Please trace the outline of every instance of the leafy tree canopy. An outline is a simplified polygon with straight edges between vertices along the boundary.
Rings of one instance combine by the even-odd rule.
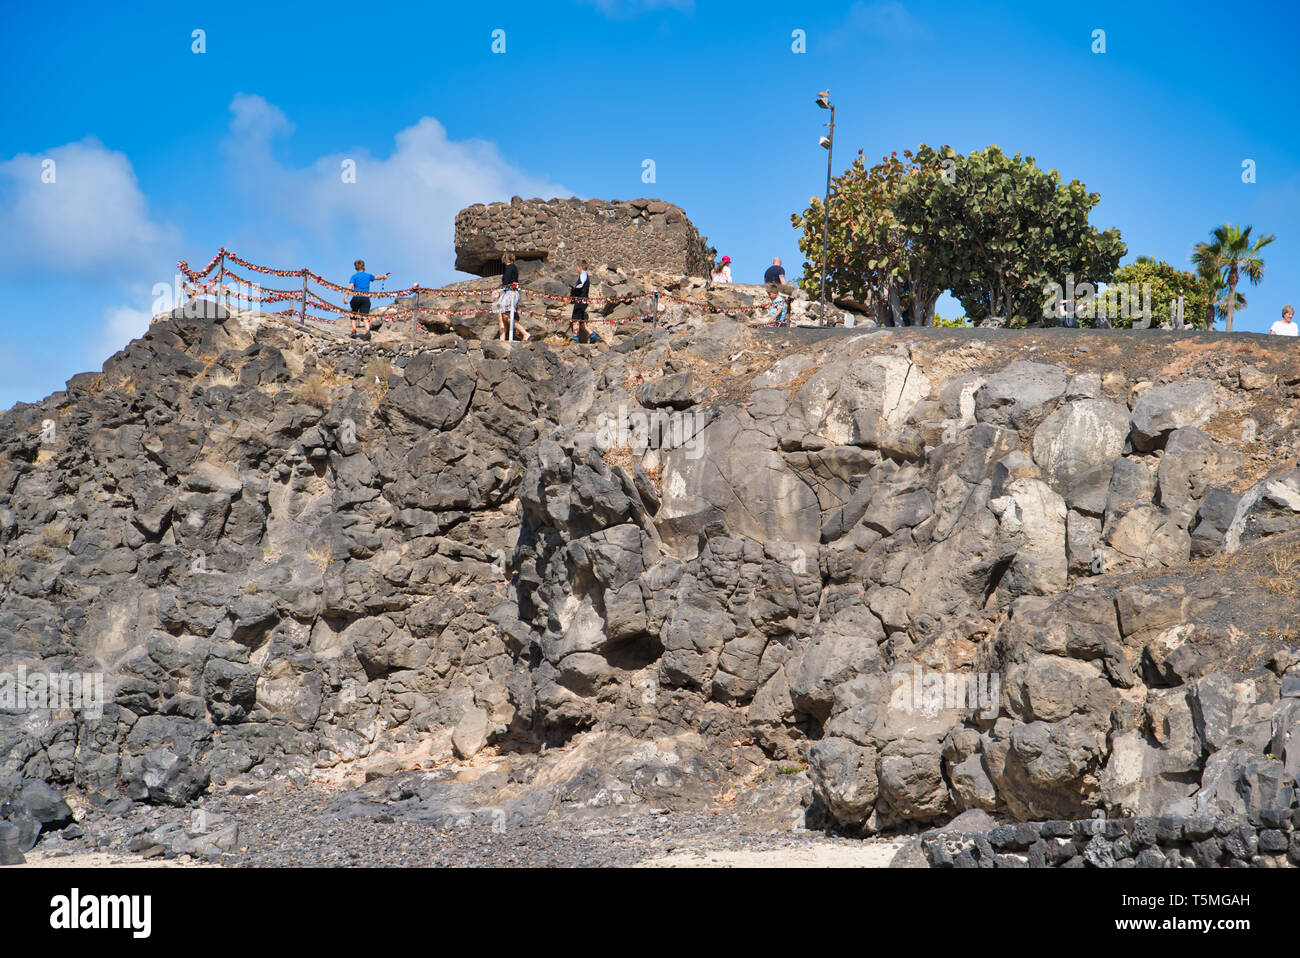
[[[976,323],[993,316],[1020,323],[1039,320],[1044,316],[1045,288],[1053,283],[1065,286],[1068,277],[1096,284],[1109,281],[1126,249],[1116,228],[1101,232],[1089,224],[1089,213],[1101,199],[1076,179],[1063,184],[1056,170],[1041,171],[1032,157],[1007,156],[996,145],[964,156],[947,147],[936,150],[922,144],[915,157],[921,172],[909,181],[899,203],[899,215],[913,234],[923,236],[932,256],[942,267],[947,285]]]
[[[884,322],[930,324],[936,298],[947,288],[959,299],[972,323],[995,317],[1018,324],[1043,318],[1046,285],[1067,283],[1067,275],[1096,284],[1108,282],[1126,249],[1117,230],[1097,231],[1087,219],[1100,198],[1076,180],[1064,185],[1056,171],[1040,171],[1032,157],[1006,156],[996,145],[964,156],[946,146],[936,149],[923,144],[915,153],[892,154],[869,168],[860,153],[850,168],[832,182],[827,268],[829,291],[840,300],[850,299],[877,311]],[[798,245],[807,258],[801,285],[812,293],[821,293],[823,202],[814,196],[803,214],[792,215],[792,224],[803,232]]]
[[[1107,293],[1117,293],[1119,299],[1129,301],[1128,316],[1117,315],[1121,310],[1110,310],[1112,326],[1131,327],[1136,316],[1149,300],[1153,327],[1172,322],[1171,303],[1179,297],[1183,297],[1183,321],[1188,326],[1205,328],[1208,304],[1212,294],[1209,284],[1202,278],[1191,272],[1180,270],[1168,263],[1147,257],[1139,257],[1137,262],[1120,267],[1114,274],[1112,286]],[[1146,284],[1150,284],[1150,296],[1147,295]]]

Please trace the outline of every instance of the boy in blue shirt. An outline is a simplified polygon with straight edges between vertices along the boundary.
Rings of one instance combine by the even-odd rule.
[[[357,338],[357,314],[365,315],[366,319],[365,332],[360,338],[368,342],[371,337],[371,328],[369,314],[371,304],[369,297],[361,294],[369,293],[371,282],[388,278],[391,274],[387,273],[377,276],[365,271],[365,261],[359,259],[354,262],[355,272],[349,281],[349,289],[353,291],[349,304],[352,313],[350,338]]]
[[[771,298],[770,311],[767,318],[771,326],[789,326],[790,322],[787,309],[788,305],[786,298],[780,291],[776,284],[768,284],[767,291]]]

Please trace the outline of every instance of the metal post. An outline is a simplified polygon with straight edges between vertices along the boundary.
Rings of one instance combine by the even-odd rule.
[[[654,317],[653,328],[657,329],[659,314],[659,291],[655,290],[653,293],[653,299]]]
[[[827,268],[827,257],[830,205],[830,193],[832,173],[833,140],[834,132],[834,106],[830,105],[831,118],[829,123],[828,148],[828,162],[824,208],[824,218],[821,296],[821,310],[819,321],[821,325],[826,325],[826,288],[828,283]]]
[[[305,326],[306,320],[307,297],[308,291],[307,278],[308,270],[304,267],[302,270],[303,289],[302,296],[302,305],[300,315],[300,323]]]
[[[412,316],[411,335],[413,344],[417,337],[419,304],[418,306],[419,288],[418,284],[413,286],[412,307]]]
[[[224,289],[224,261],[225,257],[223,249],[220,255],[220,262],[217,279],[216,301],[219,306],[221,302],[222,293]]]

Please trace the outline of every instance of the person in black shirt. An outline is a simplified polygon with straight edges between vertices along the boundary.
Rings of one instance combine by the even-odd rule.
[[[503,257],[502,291],[495,308],[498,316],[499,330],[499,339],[506,340],[509,336],[506,324],[506,316],[512,312],[516,314],[514,328],[522,333],[524,343],[531,341],[531,335],[519,325],[517,311],[520,295],[518,287],[519,273],[513,254],[507,252]]]
[[[576,328],[576,341],[582,344],[590,344],[590,333],[586,324],[588,302],[587,298],[590,290],[590,280],[587,270],[587,262],[583,259],[579,264],[580,273],[577,281],[570,289],[570,296],[574,298],[573,308],[570,327],[571,332]]]
[[[783,285],[786,281],[785,274],[780,257],[774,257],[772,265],[768,267],[764,274],[764,284],[770,284]]]

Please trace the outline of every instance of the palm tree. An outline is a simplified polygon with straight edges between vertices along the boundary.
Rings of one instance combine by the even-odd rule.
[[[1229,298],[1226,285],[1220,285],[1216,291],[1216,299],[1213,305],[1217,317],[1227,317],[1229,313],[1228,302]],[[1232,314],[1246,309],[1248,304],[1245,295],[1238,291],[1233,294],[1232,301]]]
[[[1221,265],[1218,261],[1217,256],[1207,253],[1205,259],[1196,263],[1198,275],[1205,288],[1206,300],[1205,329],[1212,330],[1216,319],[1221,313],[1217,306],[1220,295],[1225,285],[1221,273]],[[1203,247],[1208,244],[1199,244]]]
[[[1232,333],[1234,313],[1239,303],[1243,309],[1246,301],[1237,292],[1237,285],[1243,275],[1255,286],[1262,278],[1265,262],[1259,254],[1263,248],[1276,239],[1274,234],[1266,234],[1251,242],[1252,226],[1225,224],[1212,230],[1213,241],[1198,243],[1193,251],[1192,260],[1197,266],[1201,277],[1211,283],[1211,308],[1225,316],[1225,330]],[[1221,301],[1217,298],[1221,290],[1224,294]]]

